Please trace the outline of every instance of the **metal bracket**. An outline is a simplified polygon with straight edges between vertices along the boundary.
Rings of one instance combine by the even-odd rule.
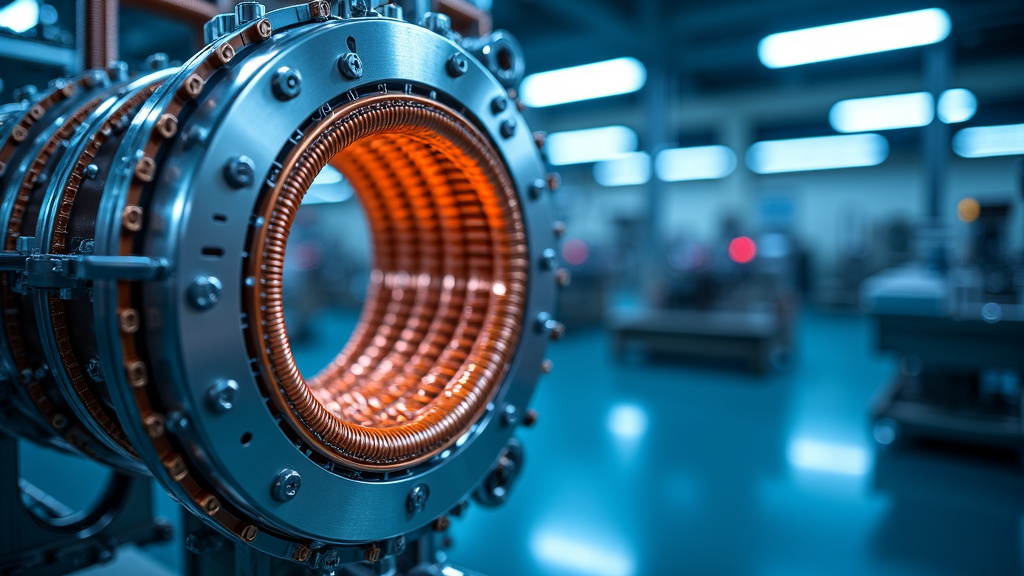
[[[82,287],[87,281],[100,280],[155,280],[165,276],[170,267],[168,259],[139,256],[109,256],[66,254],[42,254],[24,251],[1,251],[0,256],[0,272],[23,273],[21,285],[26,288],[43,289],[60,289]],[[20,238],[26,242],[19,242],[19,247],[32,245],[31,238]]]

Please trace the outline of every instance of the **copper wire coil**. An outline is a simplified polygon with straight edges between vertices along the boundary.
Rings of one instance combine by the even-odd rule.
[[[262,388],[301,439],[330,459],[358,469],[384,470],[408,466],[433,456],[451,444],[477,421],[499,388],[511,362],[522,327],[529,264],[524,224],[513,185],[494,148],[471,123],[444,105],[421,97],[380,95],[349,103],[306,131],[306,136],[283,160],[280,180],[263,194],[257,214],[267,223],[252,233],[246,274],[260,280],[245,295],[250,347],[259,361]],[[294,216],[313,179],[327,163],[342,171],[356,191],[366,212],[374,243],[374,267],[360,323],[335,360],[309,381],[304,378],[294,363],[284,322],[281,291],[285,249]]]

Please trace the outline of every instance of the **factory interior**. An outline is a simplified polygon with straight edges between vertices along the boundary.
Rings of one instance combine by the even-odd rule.
[[[492,30],[508,30],[522,48],[523,81],[511,91],[546,165],[539,186],[549,190],[558,244],[544,259],[557,279],[556,304],[541,326],[551,336],[531,401],[521,408],[519,474],[502,505],[460,504],[441,543],[453,566],[435,574],[572,576],[719,575],[726,576],[927,575],[1024,575],[1024,5],[1018,0],[754,0],[621,2],[610,0],[474,0]],[[360,309],[374,294],[374,232],[360,193],[332,163],[317,175],[297,212],[283,261],[283,308],[297,370],[312,375],[330,362],[360,323]],[[81,73],[83,3],[70,0],[0,0],[0,103],[16,102],[58,78]],[[119,6],[117,53],[133,73],[185,64],[204,42],[194,22],[151,12],[138,0]],[[154,514],[169,521],[169,540],[120,546],[80,575],[183,574],[198,546],[175,496],[152,484]],[[19,439],[19,476],[72,511],[91,507],[113,472],[103,464]],[[403,45],[376,57],[402,60],[418,49]],[[210,14],[232,11],[233,3],[209,4]],[[388,2],[357,0],[384,15]],[[268,12],[295,2],[264,0]]]

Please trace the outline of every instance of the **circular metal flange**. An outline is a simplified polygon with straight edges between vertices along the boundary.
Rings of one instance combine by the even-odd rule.
[[[243,332],[243,261],[254,214],[263,186],[235,189],[223,178],[224,163],[241,154],[251,159],[258,175],[274,184],[279,150],[303,137],[296,129],[332,111],[334,104],[394,93],[435,101],[457,112],[490,141],[518,194],[531,266],[523,317],[530,320],[555,304],[554,274],[537,266],[541,251],[553,244],[550,197],[530,198],[528,185],[544,175],[544,167],[528,129],[503,137],[502,126],[509,119],[524,123],[513,106],[495,115],[490,104],[506,92],[487,70],[451,41],[405,22],[379,18],[336,21],[272,32],[257,22],[201,52],[159,90],[133,123],[120,155],[128,161],[111,176],[103,213],[121,215],[126,207],[137,207],[143,214],[139,230],[128,229],[118,217],[100,223],[96,239],[97,254],[166,256],[175,272],[165,280],[145,282],[96,281],[97,332],[106,357],[125,368],[112,371],[114,400],[133,445],[158,479],[185,505],[220,530],[279,557],[294,557],[314,540],[338,545],[370,543],[418,531],[468,495],[493,466],[512,433],[493,406],[527,405],[541,369],[546,336],[525,329],[499,390],[472,427],[436,456],[406,468],[375,473],[342,466],[297,446],[269,409],[256,379]],[[186,305],[191,278],[217,277],[224,287],[216,306],[202,310]],[[175,441],[148,433],[147,421],[183,407],[190,416],[189,426],[172,431]],[[205,409],[211,384],[225,378],[239,385],[229,412]],[[302,91],[284,101],[274,94],[274,74],[286,65],[302,74]],[[302,489],[283,503],[268,488],[284,468],[300,475]],[[358,46],[363,76],[356,80],[343,77],[335,62],[350,44]],[[125,335],[115,313],[125,306],[145,310],[139,330]],[[418,485],[429,486],[430,496],[419,514],[408,512],[408,494]],[[158,121],[169,113],[177,119],[179,137],[156,138]],[[465,74],[452,78],[446,64],[453,53],[463,53],[469,65]],[[217,48],[231,42],[235,56],[224,63]],[[392,58],[395,47],[408,46],[415,58]],[[203,454],[203,462],[195,462],[188,454]]]

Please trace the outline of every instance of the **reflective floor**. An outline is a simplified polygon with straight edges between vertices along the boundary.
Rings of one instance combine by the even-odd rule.
[[[527,467],[507,506],[493,510],[475,506],[453,525],[452,560],[489,576],[556,575],[629,576],[664,574],[783,576],[858,575],[997,575],[1022,573],[1022,516],[1024,512],[1024,476],[1015,462],[925,449],[876,451],[866,414],[872,397],[891,376],[895,362],[871,352],[871,325],[862,317],[804,313],[799,328],[802,349],[792,372],[764,377],[670,363],[646,363],[641,358],[611,359],[609,337],[600,329],[573,332],[551,349],[556,371],[542,380],[533,404],[541,416],[536,426],[519,434],[526,447]],[[298,360],[306,368],[325,361],[334,352],[328,344],[355,322],[355,315],[320,315]],[[146,552],[176,572],[180,566],[179,551],[166,547]],[[163,497],[160,511],[173,515],[176,506]],[[42,457],[33,450],[26,460]]]

